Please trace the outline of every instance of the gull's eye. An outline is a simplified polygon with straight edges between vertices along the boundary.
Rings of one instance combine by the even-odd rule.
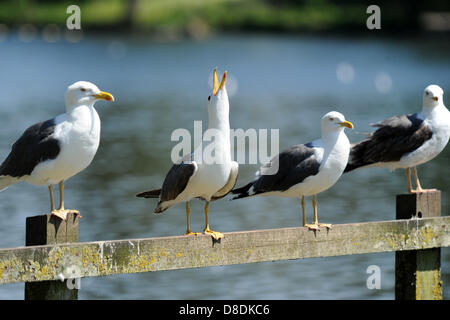
[[[211,100],[211,96],[209,95],[208,97],[208,101],[210,101]]]
[[[86,89],[84,88],[79,89],[83,92],[86,92]]]
[[[334,118],[332,117],[329,118],[330,121],[334,121]]]
[[[426,95],[430,95],[430,92],[428,91],[425,92]]]

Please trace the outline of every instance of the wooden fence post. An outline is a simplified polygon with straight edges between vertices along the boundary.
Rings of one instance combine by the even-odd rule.
[[[442,300],[442,288],[440,258],[440,248],[431,249],[408,251],[396,251],[395,260],[395,299],[402,300]],[[417,218],[436,217],[441,215],[441,191],[434,191],[423,193],[398,195],[396,205],[396,219],[406,219]],[[432,234],[424,234],[424,237],[432,237]]]
[[[60,243],[74,242],[78,242],[78,217],[70,212],[65,222],[59,218],[49,214],[30,217],[26,218],[26,246],[45,245]],[[78,296],[78,290],[71,284],[66,283],[73,280],[69,279],[63,281],[59,280],[53,281],[29,282],[25,282],[25,300],[77,300]]]

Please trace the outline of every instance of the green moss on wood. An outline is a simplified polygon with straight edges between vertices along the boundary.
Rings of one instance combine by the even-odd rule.
[[[304,228],[290,228],[227,233],[220,243],[213,243],[210,236],[183,236],[129,240],[122,240],[26,247],[11,249],[0,249],[0,283],[52,280],[70,276],[67,270],[79,270],[82,277],[143,272],[258,262],[379,252],[433,248],[450,245],[450,217],[404,220],[336,225],[329,231],[323,230],[315,233]]]

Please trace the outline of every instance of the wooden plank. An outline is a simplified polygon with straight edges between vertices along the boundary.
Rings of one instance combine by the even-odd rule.
[[[75,214],[70,213],[67,216],[66,222],[57,217],[49,214],[30,217],[26,217],[26,238],[25,245],[30,246],[51,244],[73,242],[78,242],[78,219]]]
[[[395,297],[399,300],[442,300],[442,288],[440,258],[441,253],[439,247],[431,249],[401,252],[396,252],[395,263],[396,274],[395,279]],[[414,194],[397,195],[397,219],[401,219],[429,217],[437,217],[441,215],[441,191]]]
[[[10,283],[28,281],[54,280],[61,276],[68,277],[64,268],[68,265],[79,271],[81,277],[132,273],[248,263],[293,259],[407,250],[415,250],[450,246],[450,217],[402,220],[334,225],[333,229],[314,232],[302,227],[225,233],[225,237],[219,242],[214,242],[209,235],[191,236],[179,236],[143,239],[103,241],[16,248],[12,249],[0,249],[0,283]]]
[[[26,246],[46,245],[53,244],[74,242],[78,241],[78,219],[76,215],[69,213],[66,220],[64,221],[57,217],[50,214],[28,217],[26,220]],[[76,287],[72,285],[72,281],[76,281],[68,277],[53,281],[25,282],[25,300],[76,300],[78,296],[78,291]],[[66,265],[65,268],[71,267]]]

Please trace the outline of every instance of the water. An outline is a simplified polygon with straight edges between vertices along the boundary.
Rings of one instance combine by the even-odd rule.
[[[271,36],[221,36],[203,41],[183,41],[175,43],[157,43],[147,40],[115,36],[91,35],[76,44],[60,42],[50,44],[42,41],[22,43],[14,35],[0,45],[0,158],[5,158],[12,144],[29,125],[64,112],[63,95],[66,87],[77,80],[89,80],[116,97],[116,103],[97,102],[96,107],[102,119],[102,142],[91,167],[66,182],[66,206],[79,209],[82,214],[79,241],[88,241],[180,235],[185,231],[184,205],[178,205],[159,217],[152,214],[157,201],[134,198],[135,193],[160,186],[170,166],[170,150],[176,144],[169,139],[175,128],[193,129],[193,120],[207,121],[206,100],[210,92],[208,80],[213,67],[229,71],[231,126],[235,128],[280,128],[280,149],[313,140],[320,135],[319,121],[322,115],[331,110],[341,111],[357,128],[348,134],[351,141],[361,140],[370,129],[368,124],[396,114],[420,111],[423,88],[430,83],[439,84],[447,94],[444,99],[449,107],[450,78],[450,44],[433,38],[401,39]],[[79,299],[391,299],[394,295],[394,253],[375,254],[148,273],[83,279]],[[395,195],[405,192],[406,184],[403,171],[388,172],[382,169],[368,169],[346,175],[332,188],[318,196],[319,220],[333,224],[388,220],[395,218]],[[210,223],[213,229],[223,232],[298,226],[301,222],[299,201],[294,199],[255,198],[239,201],[218,200],[211,205]],[[18,183],[0,194],[0,211],[3,217],[0,227],[0,248],[16,247],[24,244],[25,217],[45,213],[49,209],[47,188]],[[442,155],[418,169],[423,186],[443,189],[443,214],[448,214],[449,206],[450,147]],[[381,290],[370,290],[366,288],[367,268],[370,264],[381,267]],[[450,251],[446,247],[442,252],[442,271],[446,298],[450,297]],[[23,284],[0,285],[0,298],[23,299]],[[195,232],[203,229],[202,202],[192,201],[191,227]],[[254,164],[241,166],[238,185],[246,184],[257,168]],[[308,199],[308,220],[312,219],[311,206]]]

